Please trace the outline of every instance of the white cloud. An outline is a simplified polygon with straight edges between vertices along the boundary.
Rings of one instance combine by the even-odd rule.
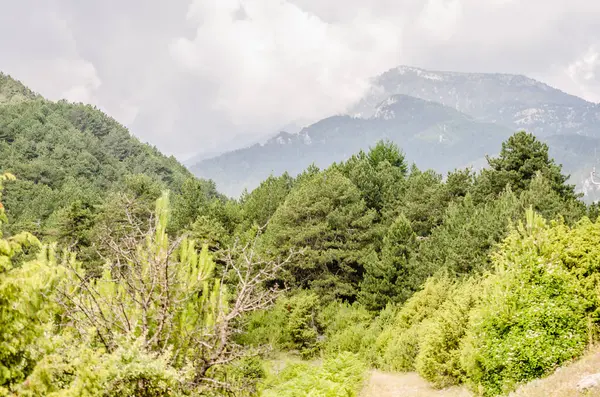
[[[429,34],[435,38],[441,40],[448,40],[455,33],[457,24],[462,14],[462,2],[459,0],[428,0],[419,18],[419,25]]]
[[[130,127],[136,135],[169,153],[188,153],[194,151],[216,151],[259,140],[290,123],[305,124],[341,111],[362,95],[370,77],[399,64],[446,70],[523,73],[588,99],[599,100],[600,80],[596,51],[600,49],[600,2],[587,0],[347,0],[174,0],[110,0],[90,2],[77,0],[0,0],[0,68],[46,96],[94,103]]]
[[[93,64],[82,57],[78,52],[76,39],[67,22],[61,14],[57,3],[51,0],[40,4],[32,0],[23,0],[7,7],[13,12],[6,12],[7,6],[3,5],[3,12],[0,16],[0,56],[2,60],[0,67],[33,88],[51,99],[65,99],[97,104],[95,93],[102,83]],[[13,26],[16,21],[17,27]]]
[[[219,1],[196,0],[187,16],[199,24],[194,39],[179,38],[173,42],[172,53],[177,60],[201,78],[220,82],[214,104],[215,108],[226,112],[236,125],[268,127],[302,118],[310,120],[344,111],[347,106],[360,98],[367,88],[369,78],[399,63],[401,33],[395,25],[356,14],[350,21],[330,23],[288,1],[267,0]],[[236,19],[233,14],[242,6],[246,19]]]
[[[590,100],[600,103],[600,53],[593,45],[578,59],[569,65],[567,69],[567,74],[579,88],[584,96]]]
[[[52,61],[48,62],[46,69],[53,78],[64,83],[64,87],[57,86],[53,83],[54,88],[61,93],[57,96],[74,102],[97,103],[95,92],[101,85],[101,81],[98,76],[94,65],[89,62],[79,59],[70,60],[68,59],[57,59]]]

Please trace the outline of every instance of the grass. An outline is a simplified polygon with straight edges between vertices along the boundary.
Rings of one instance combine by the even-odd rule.
[[[417,374],[413,372],[407,373],[387,373],[379,371],[371,371],[370,378],[361,393],[359,397],[396,397],[400,396],[405,397],[471,397],[472,395],[465,387],[455,387],[439,390],[434,389],[431,385]]]

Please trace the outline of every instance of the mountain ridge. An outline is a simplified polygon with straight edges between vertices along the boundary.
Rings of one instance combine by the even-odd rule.
[[[263,143],[259,143],[198,162],[188,168],[197,176],[213,179],[222,191],[233,196],[239,195],[244,188],[251,189],[270,174],[297,173],[312,163],[323,166],[345,159],[349,150],[367,149],[375,138],[391,139],[403,149],[408,157],[422,167],[432,167],[439,172],[446,172],[448,168],[439,165],[446,160],[449,165],[463,166],[482,163],[485,154],[494,154],[503,138],[510,132],[525,130],[550,143],[552,152],[557,154],[557,161],[565,163],[579,189],[589,195],[597,188],[585,184],[589,173],[579,169],[588,167],[596,160],[587,153],[581,158],[576,149],[562,150],[551,147],[558,141],[551,136],[589,136],[589,144],[600,147],[600,106],[523,75],[503,73],[479,73],[435,71],[409,66],[397,66],[372,79],[371,89],[345,114],[330,116],[303,128],[298,134],[281,133]],[[444,142],[447,148],[452,143],[456,153],[441,150],[432,143],[437,139],[439,144],[447,138],[443,130],[445,124],[455,136],[460,128],[467,128],[469,138],[459,143],[449,140]],[[480,136],[460,123],[485,126],[495,125],[497,136]],[[474,158],[473,146],[483,151]],[[396,124],[392,133],[388,124],[393,119]],[[423,144],[417,150],[412,144],[419,141]],[[423,128],[416,127],[416,120],[420,120]],[[427,149],[426,142],[433,146]],[[312,152],[307,147],[315,148]],[[440,113],[447,115],[441,118]]]
[[[215,180],[220,191],[233,196],[239,195],[243,187],[252,188],[270,175],[286,172],[293,174],[301,173],[310,163],[324,168],[335,161],[341,161],[383,139],[399,142],[409,161],[415,161],[421,166],[429,166],[447,171],[464,163],[463,158],[456,157],[453,147],[460,142],[470,141],[468,150],[478,157],[499,150],[500,143],[512,133],[509,129],[494,124],[477,121],[470,116],[438,103],[398,94],[379,104],[377,114],[367,119],[346,115],[331,116],[304,128],[297,134],[282,132],[263,143],[257,143],[244,149],[239,149],[201,162],[189,168],[196,176]],[[225,183],[219,182],[220,175],[239,175]],[[441,158],[435,155],[436,151],[445,154]]]

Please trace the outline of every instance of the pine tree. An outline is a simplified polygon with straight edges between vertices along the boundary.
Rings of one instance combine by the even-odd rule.
[[[249,225],[255,223],[261,226],[265,226],[277,209],[285,200],[294,184],[294,179],[286,173],[278,177],[270,176],[264,181],[254,190],[250,193],[243,195],[241,203],[245,220]]]
[[[429,235],[434,228],[441,224],[445,210],[448,205],[450,198],[446,191],[445,186],[442,182],[442,176],[430,170],[426,171],[420,171],[414,164],[406,181],[406,193],[403,200],[402,206],[399,208],[411,222],[412,227],[417,235],[423,237]]]
[[[434,271],[444,268],[457,275],[463,275],[488,269],[490,265],[489,251],[506,236],[510,222],[515,221],[521,217],[524,210],[515,194],[508,189],[498,199],[486,203],[476,204],[469,194],[461,201],[450,205],[444,217],[443,223],[421,244],[417,261],[424,267]]]
[[[314,176],[295,187],[273,217],[265,235],[264,249],[276,256],[287,256],[290,249],[303,250],[303,255],[294,259],[288,267],[288,275],[285,281],[297,287],[313,288],[323,296],[354,300],[362,277],[365,258],[373,241],[373,222],[376,215],[374,211],[367,209],[360,192],[352,182],[338,171],[332,170]]]
[[[365,275],[360,287],[359,301],[372,310],[380,310],[390,302],[398,303],[403,302],[419,288],[420,284],[419,269],[414,267],[412,259],[416,246],[416,236],[407,218],[402,213],[392,224],[388,230],[383,242],[383,247],[380,260],[373,252],[365,266]]]
[[[569,177],[561,173],[561,166],[556,164],[548,155],[548,146],[536,139],[534,135],[522,131],[515,134],[502,144],[502,150],[497,158],[487,157],[490,168],[483,170],[477,179],[474,196],[479,203],[496,197],[503,192],[508,184],[516,195],[527,189],[538,171],[550,182],[552,189],[558,193],[561,198],[572,201],[580,196],[575,193],[574,186],[566,183]]]

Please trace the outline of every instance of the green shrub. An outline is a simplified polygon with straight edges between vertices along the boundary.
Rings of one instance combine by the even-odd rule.
[[[229,389],[233,390],[236,397],[246,397],[255,396],[258,390],[260,383],[265,380],[267,373],[265,367],[265,363],[259,356],[248,356],[221,367],[215,367],[209,371],[208,376],[216,381],[229,385]],[[209,393],[205,391],[202,397],[221,396],[224,394],[224,390],[215,389]]]
[[[288,348],[297,349],[303,357],[308,357],[314,354],[318,349],[317,343],[318,335],[318,326],[316,317],[319,309],[319,299],[316,294],[309,292],[302,292],[290,298],[284,305],[289,314],[285,325],[284,332],[290,336],[291,342]]]
[[[481,301],[473,311],[470,328],[463,342],[460,361],[469,378],[470,383],[487,395],[497,395],[511,390],[519,383],[543,376],[567,360],[577,357],[584,351],[588,341],[588,310],[593,306],[577,277],[556,260],[555,245],[543,220],[530,211],[527,215],[528,223],[513,231],[505,241],[500,252],[493,258],[497,270],[483,279]]]
[[[375,344],[375,348],[383,353],[378,363],[379,367],[390,370],[405,371],[414,369],[414,363],[419,351],[419,344],[425,330],[425,321],[434,315],[440,306],[454,290],[454,284],[450,279],[444,276],[428,278],[422,290],[414,294],[399,311],[393,325],[385,329],[379,336]]]
[[[291,343],[291,339],[284,331],[288,317],[288,313],[284,306],[283,298],[275,304],[271,309],[258,311],[250,314],[246,319],[242,332],[237,337],[236,342],[242,345],[249,346],[268,346],[272,348],[280,348]]]
[[[359,323],[351,325],[344,329],[327,337],[324,347],[325,354],[329,354],[343,352],[362,353],[364,345],[364,341],[370,330],[368,324]]]
[[[53,323],[58,310],[52,300],[57,284],[65,277],[57,262],[56,253],[53,248],[43,247],[37,254],[37,259],[18,264],[16,259],[29,247],[40,245],[37,239],[26,232],[8,239],[2,239],[0,231],[0,396],[9,391],[12,387],[25,379],[31,372],[36,363],[44,353],[46,336],[54,331]]]
[[[363,383],[366,368],[357,355],[350,353],[342,353],[326,359],[321,366],[316,366],[306,363],[288,365],[285,369],[267,381],[261,394],[262,397],[303,397],[307,396],[322,397],[356,397]]]
[[[44,396],[53,397],[98,396],[106,397],[133,396],[161,397],[166,396],[182,396],[186,394],[185,385],[190,384],[192,372],[185,370],[177,370],[169,365],[169,355],[160,356],[145,353],[140,340],[123,344],[113,352],[109,354],[100,349],[95,350],[88,347],[79,348],[63,339],[61,345],[52,353],[47,355],[38,363],[33,372],[23,384],[17,395],[32,397]]]
[[[407,329],[414,325],[419,323],[433,315],[452,292],[454,288],[454,281],[444,275],[436,277],[432,277],[427,280],[421,290],[412,296],[399,311],[394,325],[397,330]]]
[[[459,383],[464,380],[465,375],[460,363],[460,344],[469,326],[469,315],[479,297],[477,281],[471,279],[461,284],[443,304],[427,323],[423,330],[423,334],[419,346],[419,352],[415,361],[415,367],[421,376],[431,382],[437,387],[445,387]]]
[[[350,352],[357,353],[361,352],[363,345],[363,341],[369,331],[373,316],[364,307],[357,304],[351,305],[347,303],[336,302],[332,302],[321,311],[318,317],[320,324],[324,327],[325,331],[324,351],[328,354],[343,352]]]
[[[330,355],[342,352],[350,352],[359,354],[362,360],[370,365],[377,365],[383,353],[382,345],[377,343],[378,339],[383,331],[393,325],[398,311],[397,307],[391,303],[374,318],[371,313],[362,306],[357,304],[350,305],[345,303],[331,303],[320,313],[319,321],[325,328],[326,337],[323,346],[324,354]]]
[[[372,314],[362,306],[358,304],[350,304],[336,301],[329,304],[322,309],[318,315],[318,322],[325,328],[328,335],[336,333],[358,323],[367,324],[371,322],[373,318]]]
[[[302,356],[308,357],[316,353],[318,349],[318,339],[319,331],[322,327],[319,323],[318,317],[320,309],[318,296],[312,292],[302,291],[293,295],[280,298],[273,308],[251,314],[248,318],[244,328],[244,332],[239,335],[237,342],[243,345],[252,346],[262,346],[267,345],[273,348],[282,349],[298,350]]]
[[[425,322],[415,324],[397,335],[396,330],[392,328],[387,330],[380,336],[380,340],[387,340],[386,348],[383,354],[380,366],[384,369],[395,371],[410,371],[414,370],[414,363],[419,351],[420,339],[425,331]]]
[[[360,348],[360,352],[365,362],[373,366],[377,366],[381,367],[382,358],[387,347],[387,339],[381,336],[384,331],[393,326],[399,309],[396,305],[388,304],[369,325],[362,340],[362,344]]]

